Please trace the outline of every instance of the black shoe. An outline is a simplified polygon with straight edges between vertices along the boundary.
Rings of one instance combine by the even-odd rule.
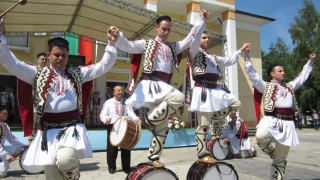
[[[110,174],[114,174],[115,173],[115,169],[113,169],[109,167],[108,170]]]
[[[123,172],[127,173],[125,174],[130,174],[133,169],[133,168],[128,169],[130,170],[123,170]]]

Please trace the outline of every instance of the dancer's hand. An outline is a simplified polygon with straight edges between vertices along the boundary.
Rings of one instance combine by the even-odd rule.
[[[7,155],[6,158],[6,160],[10,163],[14,161],[15,160],[16,160],[13,156],[9,155]]]
[[[210,12],[209,12],[204,9],[203,8],[200,12],[200,16],[202,16],[206,18],[209,18],[210,14]]]
[[[244,43],[242,47],[240,49],[242,52],[248,50],[250,50],[252,47],[252,43]]]
[[[137,119],[136,121],[141,125],[141,119]]]
[[[107,32],[108,36],[108,40],[110,41],[114,41],[114,43],[117,39],[119,34],[119,29],[115,26],[110,26],[109,30],[108,28],[108,34]]]
[[[223,143],[225,143],[229,142],[229,139],[228,138],[224,138],[223,141]]]
[[[313,63],[316,59],[316,54],[310,54],[310,59]]]

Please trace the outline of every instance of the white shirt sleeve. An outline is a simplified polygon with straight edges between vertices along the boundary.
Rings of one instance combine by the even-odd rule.
[[[111,115],[109,111],[110,111],[111,104],[110,103],[112,99],[108,99],[110,100],[107,100],[104,104],[100,113],[100,117],[101,123],[102,121],[105,125],[106,123],[108,118],[111,118]]]
[[[312,71],[313,67],[312,68],[313,63],[310,59],[304,66],[302,71],[300,73],[295,79],[290,82],[289,82],[292,86],[294,90],[295,90],[302,86],[304,82],[308,79],[309,76]]]
[[[242,53],[242,52],[243,51],[239,50],[235,52],[234,51],[233,55],[225,57],[215,56],[217,57],[217,61],[218,65],[222,68],[223,67],[227,67],[232,65],[236,63],[237,63],[237,62],[239,59]]]
[[[199,20],[197,20],[195,24],[187,36],[187,37],[182,40],[177,42],[176,50],[176,54],[178,54],[190,47],[192,46],[192,51],[198,50],[200,46],[200,43],[197,42],[200,41],[201,36],[204,31],[205,27],[206,23],[205,25],[207,19],[206,18],[202,16]],[[195,44],[192,44],[193,43]]]
[[[135,113],[132,107],[128,105],[126,105],[126,114],[127,114],[129,119],[131,120],[135,120],[135,122],[138,118],[139,120],[139,118]]]
[[[7,133],[6,137],[9,143],[13,145],[14,146],[19,147],[23,147],[26,145],[22,143],[21,143],[18,138],[17,138],[12,134],[8,125],[6,125]]]
[[[102,58],[98,63],[87,66],[85,66],[81,67],[81,72],[83,80],[83,82],[85,82],[93,79],[100,76],[110,70],[113,64],[115,63],[117,55],[117,51],[114,42],[108,42],[108,44],[105,49],[105,52]]]
[[[120,32],[116,42],[116,47],[123,51],[130,53],[136,54],[140,54],[145,52],[145,45],[146,43],[144,39],[142,39],[134,41],[130,41],[124,37],[122,32]]]
[[[246,58],[245,63],[245,68],[247,75],[248,73],[249,78],[252,82],[256,89],[261,93],[263,93],[264,90],[266,85],[265,81],[263,81],[262,77],[258,74],[254,68],[253,68],[251,60],[248,58]]]
[[[5,67],[8,72],[16,76],[20,79],[24,81],[29,84],[33,84],[34,78],[36,74],[36,67],[29,65],[17,59],[14,54],[10,51],[6,44],[6,39],[4,35],[0,36],[0,64],[1,64]]]

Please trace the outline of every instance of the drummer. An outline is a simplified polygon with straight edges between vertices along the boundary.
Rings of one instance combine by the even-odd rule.
[[[22,148],[26,146],[26,145],[20,142],[11,132],[9,127],[5,122],[8,118],[8,112],[3,105],[0,108],[0,178],[6,177],[7,176],[7,172],[9,169],[9,163],[10,163],[15,160],[15,158],[21,154],[22,150]],[[11,144],[13,145],[11,146],[4,145],[6,140]]]
[[[228,123],[228,125],[225,131],[221,134],[220,138],[222,138],[224,143],[226,143],[230,142],[232,146],[239,150],[239,154],[240,158],[243,158],[252,157],[256,156],[256,152],[255,148],[251,147],[250,140],[243,120],[242,119],[237,117],[235,112],[229,115],[229,116],[231,120]]]
[[[113,125],[117,119],[121,116],[125,116],[127,119],[137,121],[140,125],[141,121],[140,118],[136,116],[136,115],[131,107],[127,105],[124,110],[123,106],[125,101],[123,97],[123,90],[122,86],[118,85],[116,85],[113,89],[113,98],[107,100],[104,104],[102,110],[100,114],[100,119],[107,127],[107,158],[108,170],[110,174],[114,174],[116,169],[116,160],[118,153],[118,147],[113,146],[110,142],[110,140],[109,136],[112,129]],[[131,155],[131,150],[128,150],[121,148],[121,155],[122,167],[123,171],[127,174],[130,173],[131,169],[130,165]]]

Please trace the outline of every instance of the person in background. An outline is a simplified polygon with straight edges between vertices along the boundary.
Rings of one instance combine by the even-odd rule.
[[[47,58],[46,53],[42,52],[40,53],[38,53],[37,56],[37,61],[36,59],[37,63],[37,66],[40,68],[44,68],[47,64]]]
[[[296,119],[299,130],[302,130],[302,117],[303,119],[302,113],[300,108],[296,113]]]
[[[227,129],[219,136],[224,139],[224,143],[226,143],[230,142],[232,146],[239,150],[239,154],[240,158],[244,158],[257,156],[256,155],[256,150],[252,147],[251,146],[247,131],[243,120],[242,119],[237,117],[235,112],[229,115],[229,116],[231,120],[228,123]]]
[[[313,113],[311,117],[313,121],[314,128],[317,132],[318,131],[319,125],[319,114],[317,110],[315,109],[313,109]]]
[[[10,163],[16,159],[21,153],[22,152],[22,148],[26,146],[26,145],[20,142],[11,132],[9,127],[5,122],[8,118],[8,112],[5,107],[6,106],[0,106],[0,178],[3,178],[7,176],[7,172],[10,168],[9,163]],[[11,144],[11,146],[7,145],[4,145],[6,140]]]
[[[137,117],[133,110],[129,105],[125,106],[124,103],[123,94],[123,90],[122,86],[116,85],[113,89],[113,98],[110,99],[105,102],[103,106],[102,110],[100,114],[100,119],[103,124],[107,126],[107,158],[108,170],[110,174],[114,174],[116,169],[116,161],[118,153],[118,147],[112,145],[110,141],[110,134],[113,127],[114,122],[121,116],[125,117],[129,120],[138,121],[136,122],[141,123],[141,121],[139,117]],[[131,158],[131,150],[127,150],[123,148],[119,148],[121,149],[121,157],[122,167],[123,171],[128,175],[131,170],[130,164]],[[123,109],[124,113],[122,114]]]
[[[0,94],[1,96],[1,106],[2,106],[6,107],[7,111],[8,111],[9,115],[7,122],[8,125],[9,123],[9,125],[14,122],[15,107],[14,104],[14,95],[12,91],[12,88],[7,86],[6,88],[5,86],[5,91]]]

